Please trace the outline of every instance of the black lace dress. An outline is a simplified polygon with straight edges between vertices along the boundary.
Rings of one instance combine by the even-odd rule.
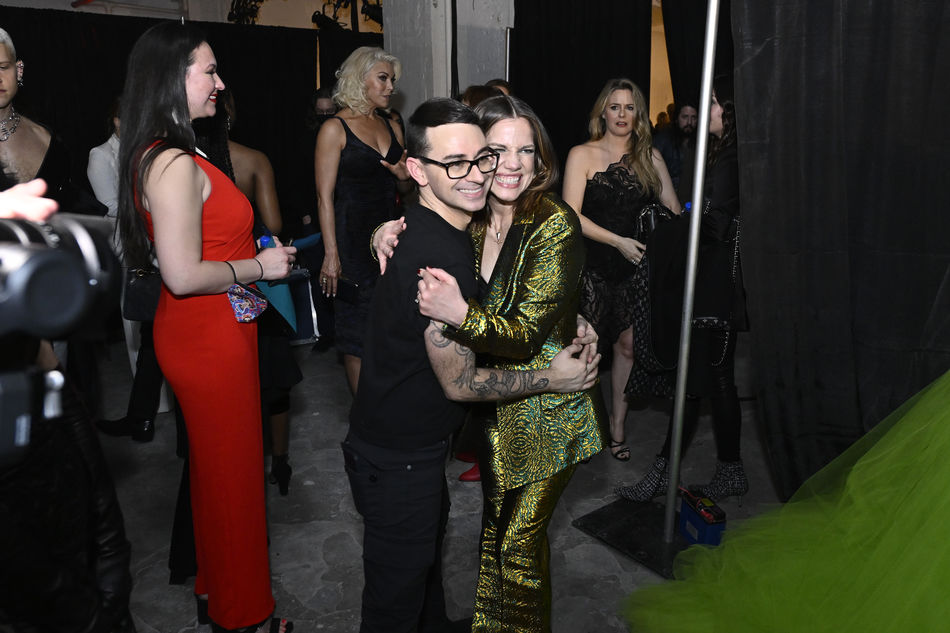
[[[622,332],[633,324],[635,304],[643,294],[635,282],[639,266],[625,259],[616,248],[587,238],[587,260],[582,279],[581,313],[594,327],[600,337],[602,346],[607,347],[615,343]],[[587,181],[582,210],[583,215],[603,228],[623,237],[635,237],[638,216],[644,205],[656,201],[656,196],[648,192],[622,162],[613,163]]]

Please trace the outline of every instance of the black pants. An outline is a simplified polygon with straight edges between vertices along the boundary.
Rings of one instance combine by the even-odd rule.
[[[63,415],[53,421],[35,420],[30,449],[22,463],[0,472],[0,630],[6,623],[16,631],[86,631],[93,633],[135,630],[128,611],[131,588],[130,549],[115,489],[94,428],[69,381],[62,391]]]
[[[357,509],[364,519],[364,583],[360,633],[410,633],[441,630],[447,622],[441,571],[441,551],[449,510],[449,503],[444,467],[448,443],[444,440],[435,445],[407,451],[383,448],[367,444],[350,434],[342,445],[346,470]]]
[[[708,331],[703,333],[707,336],[699,337],[699,342],[712,348],[707,356],[721,362],[704,364],[700,369],[707,373],[703,381],[705,386],[706,396],[710,399],[718,461],[731,462],[740,460],[741,412],[734,376],[734,359],[736,343],[736,332],[727,332],[729,339],[724,349],[719,336],[710,336]],[[681,449],[688,445],[697,427],[700,410],[701,398],[694,395],[688,395],[684,404],[683,428]],[[673,418],[671,413],[665,442],[660,455],[668,459],[671,450]]]
[[[136,372],[134,377],[127,410],[127,419],[131,421],[142,422],[147,420],[154,421],[158,412],[163,375],[159,366],[155,352],[153,338],[153,321],[145,321],[140,323],[140,343],[136,363]]]

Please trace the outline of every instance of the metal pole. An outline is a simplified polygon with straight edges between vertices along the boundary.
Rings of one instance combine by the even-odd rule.
[[[701,89],[699,100],[699,123],[697,137],[695,165],[687,265],[684,293],[676,387],[674,403],[669,483],[666,499],[663,539],[667,543],[673,543],[675,516],[675,508],[679,481],[686,382],[688,366],[698,253],[698,245],[701,219],[703,208],[702,200],[704,185],[712,85],[712,77],[715,53],[719,6],[719,0],[708,0]]]
[[[505,55],[505,71],[504,78],[506,81],[510,81],[510,58],[512,27],[507,27],[506,30]]]

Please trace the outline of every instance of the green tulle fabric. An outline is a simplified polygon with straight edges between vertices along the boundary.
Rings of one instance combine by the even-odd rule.
[[[725,532],[723,544],[716,548],[697,546],[684,551],[674,562],[674,581],[638,590],[628,600],[626,614],[634,633],[745,632],[911,632],[950,631],[950,383],[950,371],[908,401],[834,461],[808,480],[787,504]]]

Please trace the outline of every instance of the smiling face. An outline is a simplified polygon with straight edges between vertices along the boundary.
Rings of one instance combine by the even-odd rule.
[[[425,163],[411,156],[407,162],[410,173],[420,186],[420,197],[422,204],[446,217],[464,214],[466,224],[472,213],[484,208],[492,174],[484,174],[474,165],[463,179],[450,179],[444,167]],[[426,158],[444,163],[462,160],[473,160],[490,153],[483,133],[477,125],[464,123],[452,123],[429,128],[426,132],[428,150]]]
[[[626,89],[613,91],[608,98],[603,112],[603,116],[606,124],[606,133],[624,136],[631,134],[636,123],[636,111],[632,92]]]
[[[499,154],[498,167],[492,180],[490,192],[490,201],[493,205],[497,203],[508,206],[513,205],[534,179],[536,168],[536,146],[533,131],[529,122],[524,117],[514,119],[503,119],[494,124],[487,132],[486,139],[490,148]]]
[[[395,76],[395,72],[392,64],[383,61],[379,61],[374,64],[364,78],[364,84],[366,99],[375,108],[389,109],[391,97],[394,91]]]
[[[185,77],[185,86],[190,116],[191,120],[207,117],[211,117],[215,115],[218,92],[226,87],[217,72],[217,63],[211,48],[207,43],[203,42],[193,51],[192,56],[193,61],[187,69]]]

